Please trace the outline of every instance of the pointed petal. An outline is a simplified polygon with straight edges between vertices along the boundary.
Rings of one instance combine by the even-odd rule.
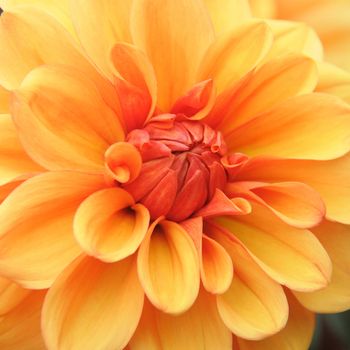
[[[199,271],[199,259],[196,249],[192,240],[185,230],[179,225],[173,222],[167,221],[161,221],[158,225],[156,220],[150,228],[148,235],[141,245],[138,254],[138,271],[140,280],[145,292],[152,303],[158,308],[164,312],[175,314],[181,313],[188,309],[192,305],[196,298],[198,293],[200,276]]]
[[[17,124],[20,138],[26,150],[38,163],[51,170],[72,169],[76,170],[99,171],[103,170],[104,153],[110,144],[123,139],[123,131],[116,115],[105,103],[100,93],[92,81],[76,70],[61,66],[43,66],[32,71],[25,79],[15,97],[13,111],[15,124]]]
[[[73,235],[73,218],[77,207],[87,196],[105,186],[103,176],[88,175],[68,172],[52,172],[36,176],[28,180],[13,191],[0,206],[0,270],[2,275],[7,276],[28,288],[40,289],[48,287],[63,269],[80,254],[81,250],[75,241]]]
[[[349,309],[350,305],[350,258],[348,253],[350,246],[350,226],[328,221],[324,221],[320,226],[312,229],[313,232],[323,245],[327,251],[333,263],[333,271],[330,283],[327,287],[319,291],[311,293],[294,293],[303,306],[315,312],[324,313],[331,313],[344,311]]]
[[[147,209],[139,203],[135,205],[132,197],[125,191],[119,188],[111,188],[96,192],[88,197],[79,207],[76,213],[74,221],[74,231],[76,239],[81,246],[87,253],[103,261],[110,262],[114,262],[125,258],[134,253],[147,233],[149,221],[149,214]]]
[[[195,72],[205,51],[213,39],[213,31],[209,16],[204,4],[198,0],[157,0],[150,2],[146,0],[134,0],[131,15],[131,30],[134,43],[147,54],[155,70],[158,86],[158,105],[162,111],[168,110],[178,97],[184,94],[195,82]]]
[[[337,97],[324,94],[315,93],[292,98],[285,101],[253,119],[224,136],[229,150],[238,150],[250,156],[269,155],[276,157],[305,159],[322,160],[334,159],[343,155],[350,150],[350,106]]]
[[[106,264],[89,257],[80,257],[63,272],[55,283],[50,289],[44,303],[42,320],[43,334],[48,348],[53,350],[64,349],[83,349],[87,350],[106,349],[121,349],[125,347],[135,330],[140,319],[143,305],[144,294],[137,278],[136,263],[133,257],[111,264]]]

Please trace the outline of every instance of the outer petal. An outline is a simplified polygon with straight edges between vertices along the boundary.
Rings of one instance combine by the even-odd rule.
[[[10,92],[6,89],[1,86],[0,87],[0,114],[9,112],[10,104]]]
[[[322,313],[329,312],[338,312],[347,310],[350,306],[350,258],[348,253],[350,248],[350,226],[326,221],[323,224],[312,230],[316,236],[321,242],[330,256],[333,264],[333,271],[330,284],[324,289],[313,293],[295,293],[296,297],[304,306],[313,311]]]
[[[284,223],[274,216],[265,208],[254,204],[252,214],[234,218],[223,218],[216,220],[220,225],[226,228],[245,245],[254,259],[266,273],[281,284],[285,285],[292,289],[304,291],[312,291],[320,289],[326,286],[330,280],[332,268],[331,262],[325,250],[319,242],[311,232],[307,230],[296,229]]]
[[[64,349],[71,350],[122,349],[128,342],[135,330],[140,319],[143,305],[144,295],[137,277],[136,264],[132,257],[113,264],[106,264],[89,257],[81,257],[65,270],[49,291],[45,300],[43,309],[42,322],[43,333],[47,347],[53,350]]]
[[[221,36],[210,46],[204,57],[198,72],[198,80],[213,79],[219,93],[229,86],[234,82],[238,80],[256,66],[265,56],[271,47],[273,36],[268,26],[264,22],[250,21]]]
[[[290,181],[296,181],[306,183],[319,192],[326,205],[327,210],[326,217],[331,220],[335,220],[346,224],[350,224],[350,202],[348,199],[350,195],[349,173],[350,171],[350,154],[340,158],[329,161],[290,160],[267,158],[263,157],[254,159],[246,163],[237,176],[236,180],[247,180],[273,182]]]
[[[210,236],[223,245],[231,257],[235,268],[235,274],[231,285],[227,292],[221,295],[217,296],[217,302],[219,314],[228,328],[235,334],[246,339],[261,339],[277,332],[285,326],[288,316],[288,305],[282,287],[267,276],[251,258],[243,247],[229,235],[224,234],[214,227],[210,225],[206,231]]]
[[[18,139],[17,133],[11,117],[8,115],[0,115],[0,156],[1,160],[0,165],[0,185],[6,184],[8,182],[23,174],[35,173],[44,171],[44,169],[30,159],[24,150]]]
[[[134,253],[147,233],[149,221],[149,214],[147,209],[140,204],[135,204],[133,198],[125,191],[119,188],[111,188],[96,192],[87,198],[79,207],[75,216],[74,225],[74,231],[76,239],[82,247],[88,254],[107,262],[114,262],[122,259]]]
[[[99,91],[92,81],[76,70],[61,66],[44,66],[32,71],[25,79],[13,102],[13,113],[22,143],[28,152],[38,163],[51,170],[71,169],[91,171],[102,171],[104,162],[104,153],[110,144],[123,139],[123,131],[117,117],[104,101]]]
[[[167,221],[161,221],[158,225],[156,220],[150,228],[148,235],[141,245],[138,254],[138,271],[140,280],[145,292],[152,303],[161,310],[168,313],[178,314],[188,309],[194,302],[198,294],[200,277],[199,268],[199,259],[196,249],[192,240],[185,230],[179,225],[173,222]]]
[[[218,313],[214,297],[202,290],[193,306],[187,311],[179,316],[168,315],[156,309],[148,302],[146,302],[144,308],[141,320],[139,326],[129,344],[130,350],[167,350],[190,349],[210,349],[231,350],[232,337],[230,332],[223,323]]]
[[[168,110],[178,97],[184,94],[195,82],[195,73],[205,51],[213,39],[213,31],[209,16],[203,2],[199,0],[156,0],[151,2],[147,0],[134,0],[131,17],[131,30],[134,43],[147,53],[155,70],[158,84],[158,104],[161,110]]]
[[[303,349],[308,349],[310,345],[312,338],[315,322],[315,317],[311,312],[303,308],[293,296],[288,292],[288,299],[290,312],[287,324],[285,328],[275,335],[260,341],[255,342],[242,339],[238,339],[239,350],[269,350],[276,349],[280,350]]]
[[[72,233],[73,217],[77,207],[84,198],[104,186],[103,176],[88,175],[66,172],[53,172],[36,176],[28,180],[12,192],[0,206],[0,270],[1,274],[9,277],[29,288],[39,289],[48,287],[60,272],[74,259],[79,255],[81,251],[75,241]]]
[[[337,97],[324,94],[311,94],[292,98],[274,107],[269,111],[260,115],[225,135],[225,139],[230,150],[238,150],[251,156],[264,155],[269,155],[278,157],[321,160],[326,160],[339,157],[350,151],[350,106]]]

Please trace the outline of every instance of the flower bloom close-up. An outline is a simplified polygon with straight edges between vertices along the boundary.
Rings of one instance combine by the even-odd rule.
[[[315,327],[315,314],[340,312],[350,308],[350,80],[348,73],[323,60],[323,46],[315,30],[302,23],[254,18],[248,1],[240,0],[1,0],[0,28],[0,349],[7,350],[308,350]]]

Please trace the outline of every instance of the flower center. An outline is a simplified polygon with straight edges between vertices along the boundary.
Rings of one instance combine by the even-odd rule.
[[[205,124],[195,121],[184,120],[180,121],[176,120],[174,115],[160,115],[152,120],[144,129],[133,130],[127,137],[127,141],[137,147],[141,154],[143,160],[143,164],[140,174],[136,180],[123,186],[128,192],[132,194],[136,201],[140,202],[148,208],[153,219],[163,215],[174,221],[182,221],[189,217],[205,205],[213,196],[216,189],[223,189],[227,181],[227,174],[220,160],[227,150],[220,132],[217,132]]]

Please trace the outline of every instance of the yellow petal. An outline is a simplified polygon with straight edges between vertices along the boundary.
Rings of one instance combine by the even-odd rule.
[[[0,114],[7,113],[9,112],[10,105],[10,92],[6,89],[0,85]]]
[[[28,157],[18,139],[18,135],[10,115],[0,115],[0,155],[1,159],[0,166],[0,185],[6,184],[8,182],[23,174],[37,173],[45,170]]]
[[[177,98],[184,94],[195,82],[195,73],[205,51],[213,39],[213,30],[208,13],[202,1],[194,0],[155,0],[151,2],[147,0],[134,0],[131,15],[131,30],[134,43],[147,54],[154,68],[158,85],[158,105],[162,111],[168,111]]]
[[[251,11],[254,17],[265,18],[274,18],[276,14],[277,9],[276,8],[276,1],[274,0],[249,0],[250,8],[251,6]]]
[[[14,308],[6,314],[0,317],[0,348],[6,350],[45,350],[46,348],[43,341],[40,324],[41,310],[45,293],[44,291],[30,291],[24,299]]]
[[[289,312],[289,316],[287,324],[285,328],[275,335],[260,341],[247,341],[243,339],[238,339],[239,350],[269,350],[276,349],[280,350],[303,349],[308,349],[312,339],[315,323],[315,319],[314,314],[302,307],[294,297],[288,292]]]
[[[135,205],[132,197],[125,191],[119,188],[111,188],[96,192],[87,198],[79,207],[76,213],[74,221],[74,231],[77,241],[88,254],[107,262],[114,262],[122,259],[134,253],[139,246],[148,231],[149,215],[148,210],[140,204]]]
[[[198,80],[213,79],[215,85],[219,93],[234,82],[238,80],[252,69],[262,60],[269,50],[271,46],[273,36],[268,26],[264,22],[250,21],[221,36],[210,46],[204,57],[199,69]]]
[[[217,296],[217,303],[219,314],[228,328],[235,334],[240,337],[247,339],[262,339],[279,331],[285,326],[288,316],[288,305],[282,287],[267,276],[252,259],[243,247],[229,235],[223,233],[216,227],[211,225],[207,229],[210,236],[224,246],[224,247],[232,258],[235,270],[235,274],[232,283],[227,292]]]
[[[223,0],[219,1],[213,0],[203,0],[208,10],[215,29],[217,35],[230,30],[239,25],[244,21],[251,18],[251,14],[249,4],[247,0]]]
[[[78,256],[81,250],[75,241],[73,235],[73,218],[77,207],[85,198],[95,191],[104,187],[103,176],[98,176],[67,172],[51,172],[36,176],[28,180],[13,191],[0,206],[0,271],[2,275],[9,277],[26,287],[40,289],[48,287],[65,266]]]
[[[279,104],[268,111],[258,116],[229,133],[224,134],[229,150],[237,150],[250,156],[269,155],[276,157],[321,160],[326,160],[339,157],[350,151],[350,106],[337,97],[325,94],[317,93],[290,98]]]
[[[170,350],[189,349],[193,350],[202,349],[210,349],[231,350],[232,337],[230,332],[223,323],[218,313],[214,296],[201,290],[197,299],[193,306],[187,311],[179,316],[169,315],[162,312],[153,307],[149,302],[145,302],[143,313],[139,326],[136,331],[129,344],[130,350]]]
[[[330,283],[327,287],[319,291],[311,293],[294,293],[299,301],[307,308],[313,311],[323,313],[331,313],[344,311],[350,308],[350,258],[348,253],[350,246],[350,226],[328,221],[326,221],[312,230],[313,232],[323,245],[327,251],[333,263],[333,271]]]
[[[75,0],[70,2],[70,11],[73,23],[77,32],[78,38],[87,54],[91,59],[104,74],[111,79],[113,78],[113,72],[110,63],[110,52],[113,46],[119,41],[123,41],[130,42],[129,19],[132,0],[101,0],[97,1],[93,0]]]
[[[167,221],[161,221],[159,224],[156,220],[150,228],[148,235],[140,247],[138,254],[138,271],[140,280],[145,292],[152,303],[158,308],[164,312],[175,314],[183,312],[189,308],[193,303],[198,295],[200,277],[199,268],[199,259],[196,249],[192,240],[185,230],[179,225],[173,222]]]
[[[72,169],[92,171],[102,171],[104,163],[104,154],[109,145],[123,139],[124,135],[121,125],[116,115],[106,104],[99,91],[91,80],[82,73],[69,67],[57,66],[44,66],[34,70],[27,75],[15,97],[13,111],[15,123],[17,124],[20,138],[26,150],[38,163],[51,170]]]
[[[140,319],[143,305],[144,294],[137,278],[136,263],[133,257],[111,264],[107,264],[88,257],[80,257],[64,271],[49,291],[44,303],[42,321],[44,338],[48,348],[53,350],[64,349],[82,349],[86,350],[107,349],[124,349],[135,330]]]
[[[259,205],[254,205],[252,214],[234,218],[229,217],[217,219],[218,224],[224,227],[243,243],[249,251],[253,258],[267,274],[281,284],[285,285],[292,289],[304,291],[312,291],[320,289],[326,286],[330,280],[332,268],[331,261],[325,250],[317,239],[310,231],[294,228],[284,223],[277,218],[265,208]]]

